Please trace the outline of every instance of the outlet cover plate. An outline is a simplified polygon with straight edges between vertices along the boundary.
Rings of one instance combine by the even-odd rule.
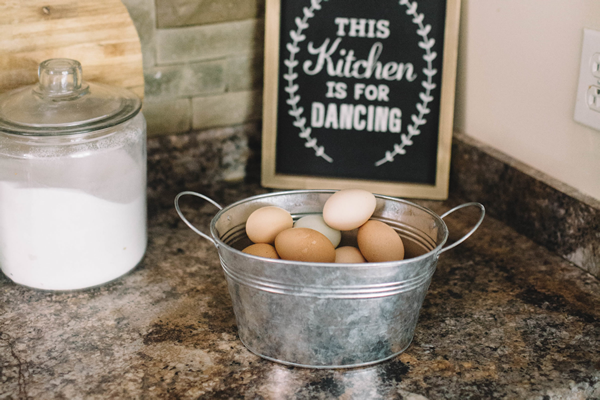
[[[584,29],[584,33],[581,59],[579,80],[576,99],[574,117],[575,121],[600,131],[600,32],[589,29]]]

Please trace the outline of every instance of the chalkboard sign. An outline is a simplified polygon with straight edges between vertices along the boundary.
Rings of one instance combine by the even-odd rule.
[[[266,0],[265,79],[263,112],[262,184],[267,187],[284,188],[362,188],[376,193],[407,197],[442,199],[447,197],[453,117],[460,0]]]

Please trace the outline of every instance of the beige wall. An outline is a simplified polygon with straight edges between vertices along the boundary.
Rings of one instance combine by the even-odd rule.
[[[579,70],[583,28],[600,29],[600,0],[463,0],[462,9],[455,115],[455,129],[471,136],[595,198],[600,200],[600,132],[574,122],[573,115]]]

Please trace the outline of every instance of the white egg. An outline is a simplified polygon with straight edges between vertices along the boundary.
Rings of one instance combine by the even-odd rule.
[[[317,214],[308,215],[301,218],[294,223],[294,228],[309,228],[318,231],[329,239],[334,247],[334,248],[338,246],[340,242],[341,238],[341,232],[338,230],[332,228],[326,224],[322,216]]]
[[[364,224],[373,214],[376,207],[376,197],[371,193],[361,189],[348,189],[338,191],[328,198],[324,205],[323,214],[324,221],[331,227],[343,231],[353,230]]]

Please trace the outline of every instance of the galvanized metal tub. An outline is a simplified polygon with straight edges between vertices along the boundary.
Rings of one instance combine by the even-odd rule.
[[[175,199],[176,210],[185,223],[197,233],[213,243],[217,248],[228,285],[241,341],[252,352],[266,359],[294,366],[317,368],[347,368],[374,364],[393,357],[404,351],[411,342],[421,307],[435,270],[439,255],[462,242],[472,234],[482,222],[485,211],[480,203],[465,203],[440,216],[426,208],[405,200],[376,194],[377,204],[372,219],[380,220],[393,227],[403,240],[407,257],[403,261],[357,264],[314,263],[267,259],[243,253],[242,249],[251,243],[245,233],[245,224],[249,215],[258,208],[273,205],[289,210],[295,220],[309,214],[321,214],[325,201],[336,191],[318,190],[304,190],[264,194],[242,200],[220,210],[210,222],[211,237],[199,230],[184,217],[178,203],[181,196],[190,195],[200,197],[221,208],[217,203],[204,195],[193,192],[181,192]],[[457,210],[470,205],[481,209],[479,221],[467,234],[450,246],[443,247],[448,237],[448,229],[442,218]],[[342,244],[354,242],[356,231],[343,232]]]

